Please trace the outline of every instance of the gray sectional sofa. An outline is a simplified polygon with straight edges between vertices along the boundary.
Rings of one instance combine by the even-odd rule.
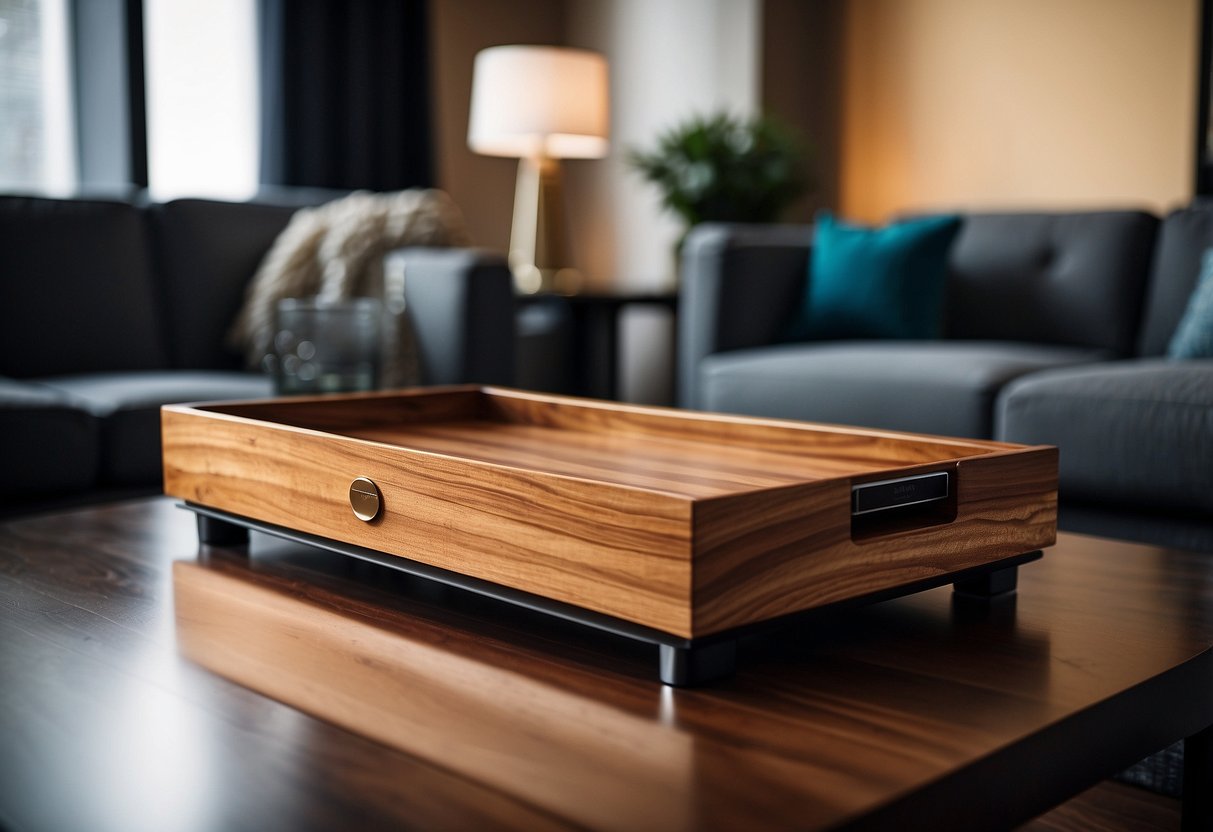
[[[1213,245],[1213,211],[1197,205],[1160,219],[1142,211],[968,214],[951,251],[944,339],[929,341],[847,341],[788,343],[783,339],[806,286],[813,229],[803,226],[700,226],[691,233],[684,249],[679,324],[679,401],[684,407],[1060,446],[1062,528],[1213,551],[1213,360],[1171,361],[1164,354],[1197,279],[1202,252]]]
[[[268,201],[240,203],[187,199],[158,204],[106,199],[58,199],[0,196],[0,515],[159,489],[159,406],[171,402],[260,397],[272,393],[268,378],[241,370],[241,360],[223,341],[258,263],[299,205],[316,201],[317,195],[284,193]],[[407,311],[417,329],[424,381],[431,383],[481,382],[509,383],[513,372],[512,288],[505,262],[470,251],[410,249],[393,254],[405,263]]]

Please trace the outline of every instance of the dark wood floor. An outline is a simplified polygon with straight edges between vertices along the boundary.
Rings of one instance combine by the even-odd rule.
[[[1137,787],[1111,781],[1098,785],[1054,810],[1020,827],[1019,832],[1173,832],[1180,829],[1180,803],[1177,799],[1165,797]]]

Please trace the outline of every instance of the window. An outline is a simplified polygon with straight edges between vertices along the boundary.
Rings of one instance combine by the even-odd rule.
[[[144,0],[149,186],[154,198],[161,200],[183,195],[243,199],[253,196],[258,188],[259,132],[254,0]]]
[[[66,0],[0,0],[0,188],[7,190],[56,193],[66,193],[73,189],[76,180],[71,97]]]

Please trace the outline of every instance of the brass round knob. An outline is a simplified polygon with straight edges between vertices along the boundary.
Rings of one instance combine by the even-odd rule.
[[[349,490],[349,500],[355,516],[361,520],[369,522],[377,517],[381,509],[381,495],[379,489],[373,481],[365,477],[357,477],[351,484]]]

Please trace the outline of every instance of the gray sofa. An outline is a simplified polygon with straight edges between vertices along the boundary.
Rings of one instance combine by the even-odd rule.
[[[679,401],[684,407],[1060,446],[1062,528],[1213,551],[1213,360],[1168,361],[1164,353],[1195,284],[1202,252],[1213,245],[1213,211],[1195,206],[1160,219],[1142,212],[968,214],[951,252],[944,339],[931,341],[850,341],[787,343],[782,339],[805,289],[812,235],[811,227],[704,225],[691,232],[684,250],[679,325]]]
[[[224,335],[241,304],[247,284],[263,256],[300,203],[314,201],[314,195],[277,194],[273,202],[232,203],[192,199],[153,204],[102,199],[54,199],[0,196],[0,486],[0,515],[157,490],[160,482],[159,406],[169,402],[258,397],[272,393],[268,378],[242,371],[240,357],[224,345]],[[465,250],[410,249],[392,254],[406,269],[406,308],[418,334],[425,383],[509,383],[513,373],[513,298],[509,274],[502,259]]]

